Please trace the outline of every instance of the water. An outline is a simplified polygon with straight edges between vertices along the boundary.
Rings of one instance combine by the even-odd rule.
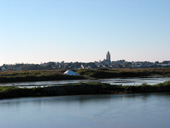
[[[125,79],[121,78],[104,79],[92,80],[67,80],[53,81],[49,81],[33,82],[28,82],[12,83],[1,83],[0,86],[16,86],[25,87],[29,87],[42,86],[40,87],[47,86],[51,86],[49,85],[54,86],[58,86],[66,84],[75,83],[80,83],[80,82],[84,83],[91,82],[95,82],[108,83],[112,85],[120,85],[120,84],[128,86],[133,85],[141,85],[143,83],[147,83],[151,85],[152,85],[165,82],[166,81],[170,81],[170,77],[163,77],[159,78],[123,78]]]
[[[79,96],[52,97],[36,98],[22,98],[14,99],[0,100],[0,127],[3,128],[170,128],[170,93],[155,93],[153,94],[134,94],[112,95],[101,95]]]

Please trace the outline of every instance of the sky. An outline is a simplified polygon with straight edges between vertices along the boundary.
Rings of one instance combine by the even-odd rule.
[[[63,61],[68,62],[73,62],[77,61],[82,62],[90,62],[102,60],[105,58],[107,51],[110,51],[112,61],[124,59],[128,61],[159,61],[170,60],[170,0],[0,0],[0,65],[4,64],[27,63],[40,63],[52,61],[57,62]]]

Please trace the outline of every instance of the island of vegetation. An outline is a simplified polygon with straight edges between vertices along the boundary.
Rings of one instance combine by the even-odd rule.
[[[0,99],[8,98],[25,97],[32,97],[51,96],[56,96],[75,95],[80,95],[99,94],[113,94],[132,93],[141,93],[160,92],[170,92],[170,82],[166,82],[154,85],[151,85],[143,84],[139,86],[131,86],[113,85],[101,83],[87,83],[71,84],[60,86],[52,86],[40,88],[41,87],[35,88],[21,88],[14,86],[1,86],[0,89]]]

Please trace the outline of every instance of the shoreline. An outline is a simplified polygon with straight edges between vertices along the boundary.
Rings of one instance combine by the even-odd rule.
[[[22,88],[5,86],[1,86],[0,89],[0,99],[14,98],[29,97],[35,97],[54,96],[65,96],[78,95],[82,95],[109,94],[125,94],[142,93],[146,93],[165,92],[170,92],[170,82],[168,81],[166,82],[154,85],[143,84],[140,86],[131,86],[113,85],[101,83],[85,83],[73,84],[69,84],[60,86],[42,87],[44,88],[39,87],[35,88]]]

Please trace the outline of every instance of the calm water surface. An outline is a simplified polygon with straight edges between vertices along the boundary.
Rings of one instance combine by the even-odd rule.
[[[170,93],[157,93],[153,94],[135,94],[113,95],[101,95],[79,96],[51,97],[39,98],[22,98],[14,99],[0,100],[0,127],[3,128],[170,128]]]
[[[25,87],[29,87],[42,86],[40,87],[47,86],[58,86],[66,84],[78,83],[83,82],[81,83],[95,82],[108,83],[112,85],[120,85],[120,84],[128,86],[133,85],[140,85],[144,83],[148,83],[148,84],[152,85],[165,82],[166,81],[170,81],[170,77],[163,77],[159,78],[123,78],[125,79],[121,78],[117,78],[105,79],[89,80],[68,80],[52,81],[48,81],[32,82],[28,82],[12,83],[1,83],[0,86],[16,86]]]

